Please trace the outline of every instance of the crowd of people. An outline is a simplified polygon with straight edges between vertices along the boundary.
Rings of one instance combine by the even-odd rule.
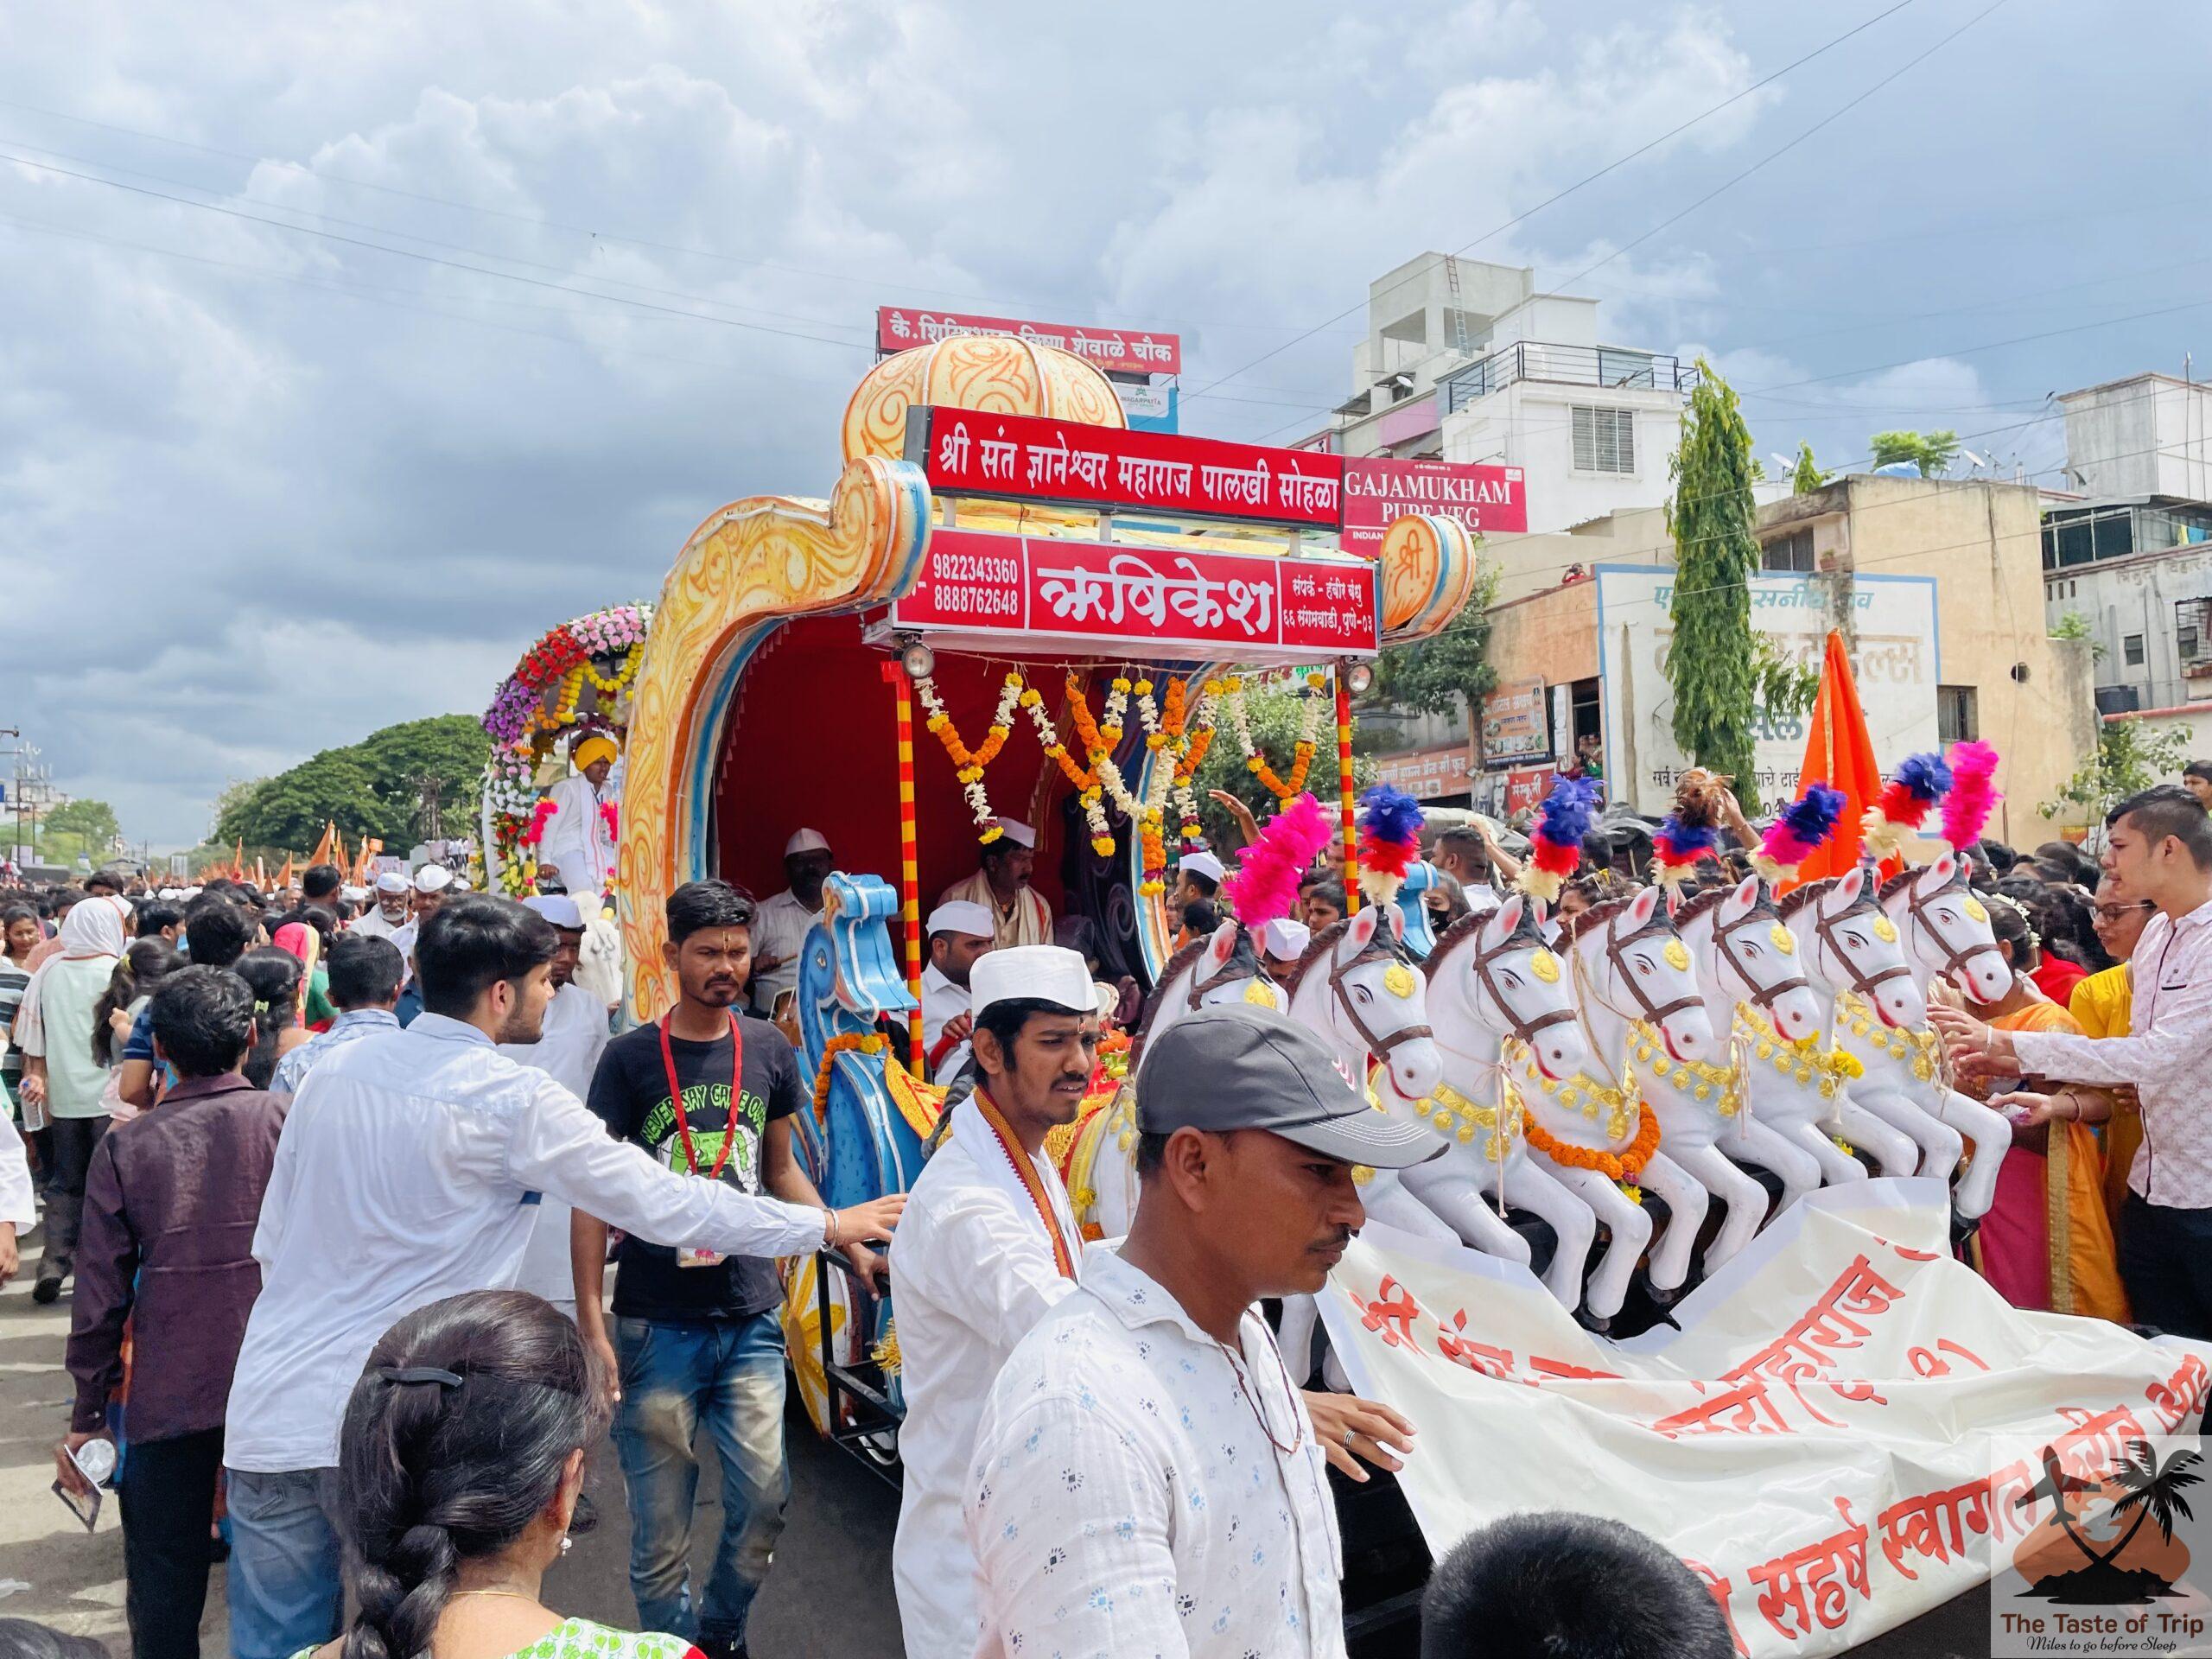
[[[1139,1211],[1126,1240],[1085,1243],[1044,1142],[1095,1087],[1102,1034],[1134,1016],[1128,987],[1103,984],[1081,918],[1055,918],[1033,885],[1034,835],[1011,820],[928,914],[922,1059],[953,1103],[912,1191],[838,1211],[823,1202],[793,1142],[811,1093],[791,1037],[798,961],[836,855],[817,830],[791,833],[784,890],[762,902],[720,880],[680,887],[664,908],[672,1007],[625,1032],[587,969],[597,901],[548,887],[523,904],[470,892],[435,864],[353,891],[326,865],[276,894],[219,879],[184,893],[116,876],[0,897],[0,1010],[10,1118],[0,1154],[0,1281],[16,1273],[18,1240],[43,1225],[32,1295],[52,1303],[74,1279],[60,1484],[87,1502],[118,1446],[129,1616],[141,1656],[196,1654],[218,1514],[226,1516],[231,1650],[243,1659],[343,1652],[346,1659],[740,1656],[791,1504],[779,1258],[834,1250],[861,1287],[896,1293],[906,1411],[893,1586],[909,1655],[1342,1653],[1341,1550],[1327,1471],[1399,1467],[1416,1427],[1383,1405],[1306,1388],[1283,1362],[1259,1304],[1318,1290],[1363,1217],[1353,1170],[1418,1162],[1437,1142],[1373,1111],[1314,1035],[1270,1008],[1241,1003],[1197,1011],[1163,1034],[1136,1097]],[[1970,878],[2015,976],[2000,1001],[1933,1011],[1959,1075],[2012,1110],[2017,1142],[1973,1259],[2007,1298],[2212,1338],[2212,1140],[2200,1057],[2212,1037],[2212,775],[2121,802],[2093,860],[2070,843],[1972,849]],[[1727,1634],[1702,1586],[1661,1549],[1610,1524],[1554,1516],[1488,1529],[1437,1566],[1424,1651],[1473,1652],[1477,1633],[1513,1627],[1578,1652],[1726,1654]],[[606,1432],[620,1461],[639,1634],[601,1629],[545,1606],[542,1576],[580,1523],[585,1450]],[[1478,819],[1431,836],[1425,903],[1437,927],[1497,902],[1520,868],[1511,832]],[[1292,918],[1261,931],[1260,960],[1282,976],[1347,907],[1337,874],[1316,868]],[[1619,821],[1592,838],[1560,910],[1599,901],[1644,874],[1649,836]],[[1205,936],[1228,912],[1221,856],[1190,852],[1167,898],[1178,938]],[[1637,1643],[1580,1645],[1581,1583],[1603,1580],[1651,1611]],[[702,1433],[721,1466],[721,1532],[703,1576],[690,1568]],[[1697,879],[1726,880],[1756,838],[1737,813],[1739,842]]]

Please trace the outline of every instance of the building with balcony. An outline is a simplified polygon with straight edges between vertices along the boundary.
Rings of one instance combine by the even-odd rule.
[[[1424,253],[1370,284],[1368,338],[1353,349],[1352,395],[1336,410],[1332,425],[1305,440],[1306,446],[1355,456],[1422,457],[1522,468],[1531,534],[1560,531],[1618,510],[1657,505],[1665,499],[1683,401],[1696,372],[1671,355],[1601,341],[1595,299],[1537,292],[1534,270]]]
[[[2043,513],[2042,559],[2047,623],[2054,631],[2086,639],[2094,656],[2094,704],[2104,717],[2146,716],[2212,738],[2212,387],[2160,374],[2147,373],[2063,395],[2068,446],[2066,475],[2075,493],[2049,493]]]

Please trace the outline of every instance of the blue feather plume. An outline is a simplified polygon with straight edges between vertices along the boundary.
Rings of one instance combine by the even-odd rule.
[[[1808,785],[1804,795],[1783,810],[1781,816],[1794,839],[1810,849],[1817,849],[1830,839],[1848,799],[1844,791],[1821,783]]]
[[[1377,784],[1366,791],[1360,798],[1362,810],[1359,823],[1360,830],[1378,842],[1400,846],[1417,842],[1425,817],[1418,800],[1393,786]]]
[[[1892,781],[1904,786],[1913,798],[1923,803],[1932,803],[1948,792],[1954,782],[1951,769],[1940,753],[1930,752],[1911,754],[1898,765],[1892,775]]]
[[[1578,849],[1592,826],[1596,810],[1596,786],[1591,780],[1559,776],[1541,806],[1538,821],[1532,832],[1539,838],[1560,846],[1571,845]]]

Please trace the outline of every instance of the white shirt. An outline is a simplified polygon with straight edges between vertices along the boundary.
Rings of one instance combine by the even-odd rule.
[[[1006,1357],[1043,1315],[1076,1287],[1058,1271],[1049,1236],[1005,1153],[971,1100],[954,1110],[951,1129],[916,1179],[890,1250],[906,1411],[899,1438],[904,1471],[899,1520],[893,1560],[902,1627],[909,1659],[963,1659],[975,1649],[979,1627],[974,1583],[975,1561],[960,1521],[977,1421]],[[1082,1239],[1061,1181],[1047,1158],[1034,1164],[1071,1259],[1081,1257]]]
[[[386,918],[379,906],[373,905],[347,925],[346,931],[361,936],[392,938],[405,927],[410,918],[396,923]]]
[[[824,1240],[824,1213],[671,1173],[638,1148],[613,1139],[573,1093],[541,1071],[516,1064],[473,1026],[426,1012],[400,1033],[352,1045],[317,1065],[302,1082],[283,1128],[252,1246],[264,1281],[250,1317],[230,1398],[225,1462],[232,1468],[270,1473],[334,1466],[344,1405],[373,1344],[404,1314],[453,1294],[515,1286],[543,1192],[653,1242],[767,1257],[813,1250]]]
[[[2099,1039],[2050,1033],[2013,1033],[2012,1044],[2024,1073],[2094,1084],[2134,1084],[2142,1104],[2143,1138],[2130,1170],[2129,1187],[2152,1205],[2179,1209],[2212,1209],[2212,1070],[2203,1063],[2212,1050],[2212,900],[2171,922],[2163,912],[2152,915],[2130,958],[2133,984],[2130,1036]]]
[[[545,1072],[578,1097],[586,1100],[601,1054],[611,1037],[607,1008],[596,995],[572,981],[557,988],[548,1005],[541,1038],[534,1044],[498,1044],[499,1052],[521,1064]],[[558,1305],[574,1304],[575,1294],[570,1244],[571,1205],[550,1194],[542,1196],[516,1285]]]
[[[765,900],[759,906],[751,934],[754,957],[771,957],[781,959],[781,965],[766,972],[754,971],[751,989],[754,1006],[765,1014],[772,1014],[774,998],[779,993],[796,988],[799,968],[799,957],[808,934],[822,917],[819,909],[810,911],[787,889]]]
[[[1341,1549],[1322,1455],[1302,1402],[1256,1309],[1242,1319],[1237,1359],[1192,1321],[1168,1292],[1103,1243],[1086,1253],[1081,1284],[1021,1340],[994,1385],[980,1425],[965,1504],[967,1535],[977,1554],[983,1629],[976,1659],[1042,1656],[1212,1659],[1344,1659]]]
[[[12,1223],[19,1240],[36,1224],[37,1217],[34,1188],[24,1142],[10,1116],[0,1109],[0,1223]]]
[[[925,969],[921,980],[924,1056],[935,1052],[946,1026],[960,1015],[972,1012],[972,995],[969,988],[954,983],[932,963]],[[951,1047],[931,1070],[932,1081],[939,1085],[948,1084],[967,1063],[971,1051],[971,1042],[964,1039]]]
[[[587,778],[578,774],[556,782],[546,793],[556,809],[544,825],[537,855],[539,861],[556,864],[563,887],[571,894],[603,893],[615,862],[615,847],[601,808],[603,798]]]
[[[270,1085],[270,1092],[296,1094],[307,1071],[337,1051],[374,1035],[401,1030],[396,1014],[381,1007],[340,1011],[329,1027],[285,1055],[276,1068]]]

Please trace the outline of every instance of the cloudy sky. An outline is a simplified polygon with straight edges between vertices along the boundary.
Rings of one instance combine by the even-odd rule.
[[[892,302],[1175,328],[1185,339],[1185,430],[1287,441],[1344,397],[1367,280],[1426,249],[1539,266],[1539,282],[1603,297],[1607,338],[1711,355],[1745,394],[1761,447],[1850,460],[1880,427],[1952,426],[2005,467],[2050,467],[2062,452],[2049,392],[2209,355],[2204,105],[2184,67],[2212,61],[2212,7],[2114,0],[2086,14],[2053,0],[1861,0],[1818,7],[1408,0],[1373,9],[1255,0],[1099,6],[798,0],[138,4],[0,9],[0,725],[22,725],[69,791],[111,799],[131,837],[182,846],[202,834],[215,791],[397,719],[477,709],[537,631],[592,605],[652,594],[687,531],[717,504],[758,491],[822,492],[835,475],[837,413],[870,358],[872,308]],[[1548,206],[1546,200],[1738,93],[1726,109]],[[1862,23],[1853,35],[1761,87],[1764,79]]]

